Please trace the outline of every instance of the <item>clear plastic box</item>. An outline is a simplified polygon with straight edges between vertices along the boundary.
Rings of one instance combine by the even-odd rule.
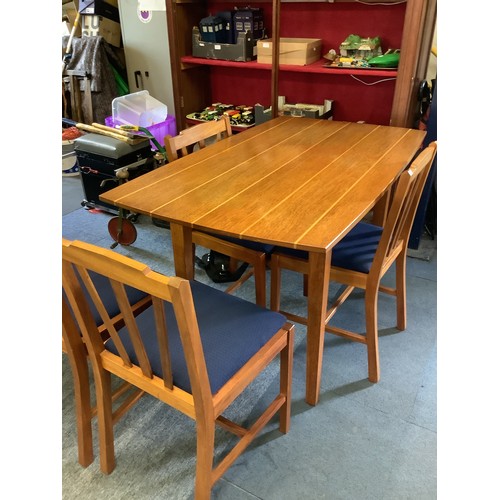
[[[168,111],[167,106],[156,99],[149,95],[149,91],[145,90],[115,98],[112,102],[112,116],[114,121],[123,124],[129,124],[144,127],[148,127],[163,122],[167,119]]]

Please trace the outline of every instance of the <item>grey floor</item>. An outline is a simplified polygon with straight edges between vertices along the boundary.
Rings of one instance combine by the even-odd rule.
[[[293,394],[291,431],[286,435],[268,434],[245,452],[216,485],[212,498],[225,500],[280,499],[425,500],[437,498],[437,389],[436,385],[437,313],[437,240],[424,236],[419,250],[408,259],[408,329],[399,333],[394,327],[394,305],[390,297],[379,300],[381,382],[372,385],[367,379],[365,347],[331,336],[327,337],[325,344],[320,403],[312,408],[304,402],[305,346],[303,329],[298,329],[294,359]],[[63,449],[63,498],[121,498],[185,498],[172,493],[147,492],[131,496],[130,488],[136,478],[145,472],[140,467],[112,473],[108,488],[99,479],[98,465],[93,464],[87,469],[79,468],[75,457]],[[63,178],[62,198],[64,215],[80,208],[83,195],[79,177]],[[363,329],[362,296],[345,305],[344,315],[348,315]],[[153,441],[151,453],[145,460],[162,460],[162,454],[167,454],[172,461],[173,450],[157,450]],[[65,467],[83,479],[79,492],[66,483],[72,476],[65,474]],[[70,383],[63,387],[63,398],[71,402]],[[71,376],[67,365],[63,361],[63,379]],[[74,434],[74,427],[65,430]]]

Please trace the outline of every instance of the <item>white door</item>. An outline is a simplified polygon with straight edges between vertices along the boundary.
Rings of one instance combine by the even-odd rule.
[[[118,4],[119,8],[122,37],[125,55],[129,88],[131,93],[146,89],[152,97],[167,105],[169,115],[175,115],[171,71],[166,15],[166,11],[139,11],[139,0],[119,0]]]

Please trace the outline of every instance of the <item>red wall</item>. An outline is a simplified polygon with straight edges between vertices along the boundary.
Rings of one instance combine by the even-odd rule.
[[[364,37],[381,36],[383,50],[400,48],[406,3],[387,6],[373,6],[354,2],[332,3],[306,2],[308,3],[281,3],[280,36],[299,38],[321,38],[323,42],[323,54],[332,48],[338,52],[340,43],[350,34],[357,34]],[[361,76],[354,78],[349,74],[309,74],[280,71],[279,76],[279,95],[284,95],[287,103],[300,102],[314,104],[322,104],[325,99],[334,99],[334,119],[354,121],[362,120],[370,123],[389,124],[395,84],[395,80],[383,77]],[[211,68],[211,78],[212,98],[214,102],[252,105],[259,103],[269,107],[271,103],[271,72],[267,70],[255,70],[245,69],[243,62],[241,69],[217,67]],[[272,4],[249,3],[253,7],[262,7],[264,11],[265,25],[268,36],[272,38]],[[220,10],[231,8],[228,3],[210,3],[210,13],[214,14]],[[370,85],[362,84],[360,80]]]

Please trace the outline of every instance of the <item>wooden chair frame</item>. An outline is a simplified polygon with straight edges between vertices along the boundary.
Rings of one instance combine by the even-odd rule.
[[[265,252],[247,248],[236,243],[229,242],[212,234],[194,230],[192,234],[193,244],[216,251],[230,257],[229,272],[235,272],[239,262],[247,262],[249,266],[245,273],[236,281],[225,289],[230,294],[236,290],[253,275],[255,282],[255,299],[257,304],[266,307],[266,280],[267,256]],[[220,120],[197,124],[182,131],[176,136],[166,136],[164,140],[167,158],[169,163],[192,152],[193,146],[197,144],[200,148],[207,147],[206,140],[214,136],[216,141],[232,135],[229,117],[224,115]]]
[[[171,162],[176,160],[180,157],[186,156],[192,152],[193,146],[197,144],[200,149],[206,148],[208,139],[214,137],[215,142],[232,135],[232,130],[228,116],[224,115],[218,120],[209,121],[192,126],[183,130],[176,136],[167,135],[164,141],[168,161]]]
[[[431,167],[437,150],[437,143],[433,142],[418,155],[409,168],[402,173],[391,196],[390,208],[384,224],[383,231],[369,273],[364,273],[332,266],[329,279],[346,286],[344,290],[327,311],[325,321],[325,331],[366,345],[368,357],[368,379],[376,384],[380,379],[377,314],[379,291],[396,297],[397,321],[396,328],[402,331],[406,329],[407,319],[406,290],[406,266],[408,242],[415,214]],[[282,313],[292,321],[307,325],[307,318],[292,314],[280,309],[281,281],[281,270],[285,269],[303,274],[307,278],[309,268],[308,261],[276,251],[271,255],[271,309]],[[365,291],[365,311],[366,333],[362,334],[329,325],[334,315],[356,287]],[[381,284],[381,280],[394,262],[396,266],[396,280],[395,287],[389,287]],[[307,295],[307,279],[305,280],[304,295]]]
[[[209,499],[212,487],[275,414],[279,413],[279,427],[282,432],[287,433],[290,425],[291,389],[294,327],[287,322],[216,393],[212,394],[192,295],[190,281],[176,277],[169,277],[153,272],[145,265],[106,249],[78,241],[70,242],[63,239],[63,289],[79,328],[66,328],[69,343],[81,332],[88,349],[95,381],[100,452],[100,468],[105,473],[111,473],[115,467],[113,427],[115,419],[111,389],[111,373],[196,420],[197,438],[197,456],[195,490],[195,500]],[[248,429],[228,420],[222,414],[276,356],[280,356],[280,393]],[[149,293],[155,318],[157,344],[162,362],[162,378],[153,373],[134,313],[125,293],[124,284]],[[137,365],[132,362],[111,319],[107,314],[97,291],[89,280],[89,270],[109,278],[138,359]],[[173,305],[192,389],[189,393],[174,385],[164,307],[166,301]],[[229,453],[214,467],[214,444],[216,424],[238,436],[239,440]],[[105,326],[119,353],[115,354],[107,350],[82,288],[82,282],[104,321]]]

